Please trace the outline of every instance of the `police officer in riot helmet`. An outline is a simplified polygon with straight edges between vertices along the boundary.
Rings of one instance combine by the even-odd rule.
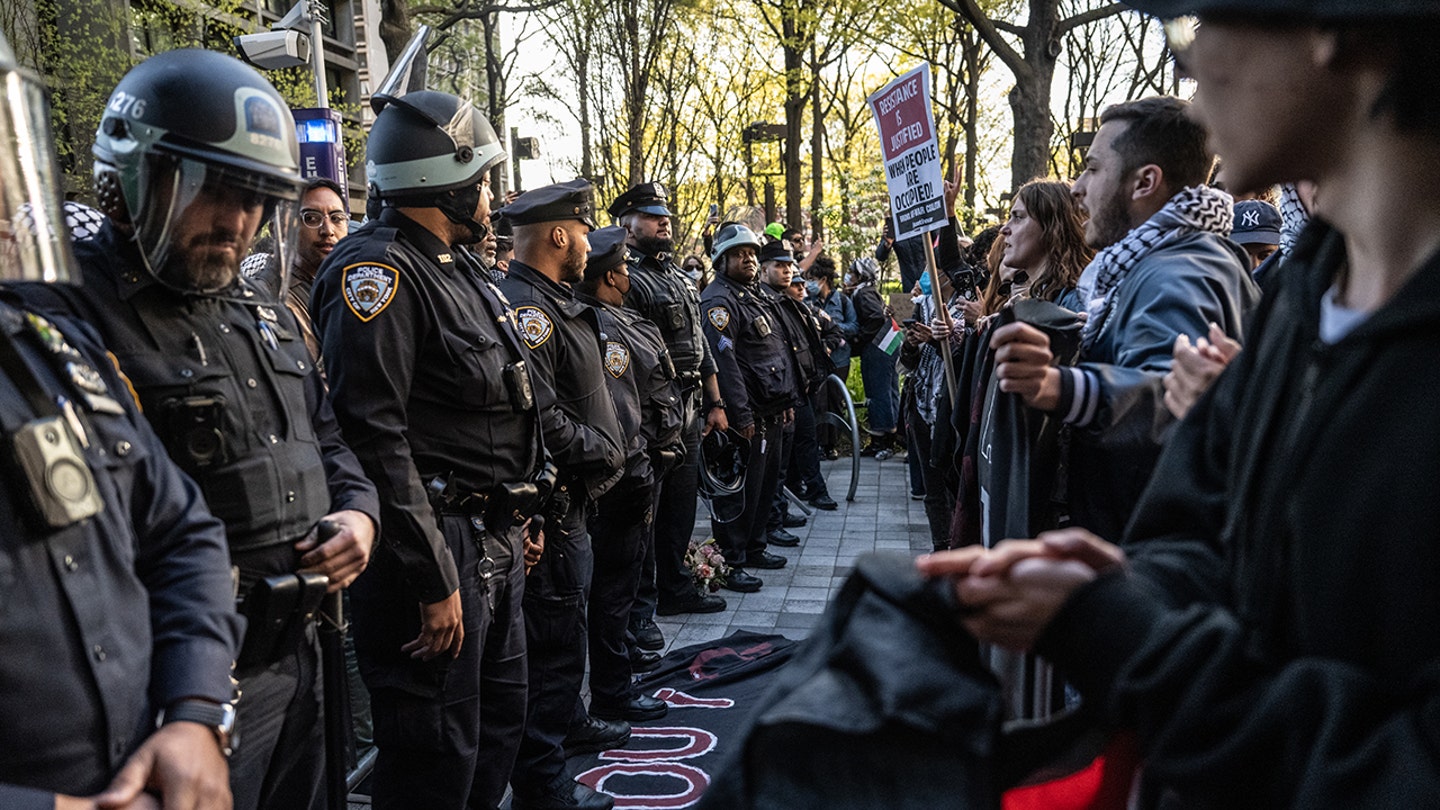
[[[750,444],[744,491],[715,497],[713,527],[717,543],[734,569],[723,587],[733,591],[748,592],[758,591],[764,583],[745,569],[778,569],[787,564],[786,558],[768,552],[766,539],[769,510],[780,483],[780,461],[783,426],[791,420],[800,388],[783,328],[756,283],[759,267],[760,240],[747,226],[727,223],[716,233],[712,263],[717,276],[700,297],[704,333],[717,365],[719,387],[727,404],[731,423]]]
[[[487,231],[491,198],[487,171],[506,157],[494,130],[472,104],[448,93],[422,91],[377,97],[381,107],[366,144],[370,200],[379,200],[378,215],[339,243],[320,269],[311,300],[340,424],[382,494],[384,542],[351,593],[357,655],[371,698],[378,758],[372,781],[375,808],[495,808],[504,796],[524,724],[527,694],[525,625],[521,607],[527,565],[535,562],[543,540],[537,524],[528,524],[554,483],[541,439],[528,358],[510,309],[466,245],[476,244]]]
[[[6,808],[124,806],[230,807],[225,754],[233,714],[230,669],[242,627],[233,607],[223,525],[204,508],[198,489],[167,456],[90,327],[74,320],[42,316],[24,306],[8,287],[15,282],[69,282],[72,262],[54,158],[39,146],[52,142],[41,81],[19,69],[7,43],[0,35],[0,130],[13,136],[0,138],[0,292],[0,427],[10,454],[0,495],[0,677],[0,805]]]
[[[101,208],[110,219],[94,238],[75,245],[84,285],[76,289],[28,285],[23,293],[34,305],[77,315],[100,330],[172,458],[197,481],[211,510],[225,522],[231,561],[238,568],[241,611],[250,620],[236,668],[242,694],[237,723],[241,742],[229,769],[236,807],[318,807],[323,801],[320,707],[314,686],[318,662],[310,619],[324,592],[347,586],[366,566],[379,512],[374,488],[343,441],[299,330],[287,309],[239,274],[239,266],[259,230],[269,228],[280,268],[289,268],[299,203],[298,147],[292,115],[272,85],[237,59],[209,51],[177,50],[153,56],[127,73],[110,96],[96,137],[94,174]]]

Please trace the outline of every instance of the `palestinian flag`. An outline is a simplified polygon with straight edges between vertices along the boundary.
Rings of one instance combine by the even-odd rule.
[[[903,342],[904,332],[892,316],[887,330],[877,338],[876,345],[888,354],[894,356],[899,350]]]

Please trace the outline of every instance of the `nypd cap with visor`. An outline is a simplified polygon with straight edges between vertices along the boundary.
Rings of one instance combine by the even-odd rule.
[[[570,181],[554,184],[525,192],[500,210],[498,214],[514,226],[569,220],[579,220],[593,230],[598,228],[594,220],[593,185],[582,177]]]
[[[673,216],[672,212],[668,209],[668,193],[664,185],[657,182],[650,182],[635,185],[615,199],[606,210],[610,215],[617,218],[633,211],[659,216]]]
[[[605,272],[624,264],[627,253],[626,239],[628,234],[626,230],[618,226],[608,226],[589,233],[590,250],[587,256],[587,274]]]

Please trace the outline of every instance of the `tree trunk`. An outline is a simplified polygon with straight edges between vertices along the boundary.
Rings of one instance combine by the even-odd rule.
[[[964,68],[966,72],[966,100],[963,126],[965,142],[964,197],[967,212],[967,225],[973,225],[976,219],[975,209],[977,196],[979,134],[978,136],[981,51],[983,43],[972,31],[966,35],[964,43]]]
[[[820,70],[815,43],[811,43],[811,102],[812,108],[811,165],[812,195],[810,211],[810,219],[812,239],[821,241],[824,237],[824,227],[821,215],[824,201],[823,142],[824,135],[823,118],[820,102]]]
[[[803,85],[804,54],[800,44],[804,37],[799,26],[803,3],[798,0],[792,0],[785,4],[782,23],[784,33],[783,42],[786,94],[784,107],[786,132],[784,148],[784,159],[786,223],[790,228],[802,228],[801,154],[803,119],[807,98]]]

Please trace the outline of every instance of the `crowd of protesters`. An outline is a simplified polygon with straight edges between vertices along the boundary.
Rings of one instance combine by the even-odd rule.
[[[953,596],[952,619],[987,647],[1009,719],[1044,721],[1080,705],[1108,732],[1133,732],[1144,764],[1129,800],[1141,807],[1390,807],[1440,804],[1437,732],[1436,460],[1430,388],[1440,290],[1440,113],[1435,4],[1410,0],[1128,0],[1165,18],[1171,52],[1198,84],[1194,103],[1161,96],[1109,106],[1074,183],[1038,178],[1017,189],[1005,224],[966,238],[946,182],[947,226],[840,266],[798,230],[714,221],[702,257],[676,258],[667,188],[641,182],[609,203],[604,228],[584,179],[514,194],[492,213],[487,171],[506,157],[495,132],[469,100],[424,89],[381,96],[367,148],[373,209],[354,227],[340,186],[300,180],[293,120],[273,85],[237,60],[203,50],[161,53],[126,74],[107,105],[94,153],[99,219],[72,229],[58,200],[42,96],[0,39],[6,122],[23,137],[0,140],[1,402],[13,473],[0,491],[0,650],[0,804],[10,807],[154,806],[320,808],[337,785],[324,754],[338,648],[321,650],[320,604],[338,627],[342,590],[355,618],[349,668],[376,754],[375,807],[478,807],[611,808],[613,799],[573,780],[566,756],[626,745],[631,722],[663,718],[668,705],[633,685],[665,643],[654,617],[725,610],[686,562],[701,488],[727,569],[715,585],[748,594],[800,543],[785,488],[816,509],[834,510],[822,466],[844,443],[827,418],[858,362],[870,439],[864,448],[922,499],[934,550],[914,564]],[[899,313],[878,294],[879,264],[895,253],[912,308]]]

